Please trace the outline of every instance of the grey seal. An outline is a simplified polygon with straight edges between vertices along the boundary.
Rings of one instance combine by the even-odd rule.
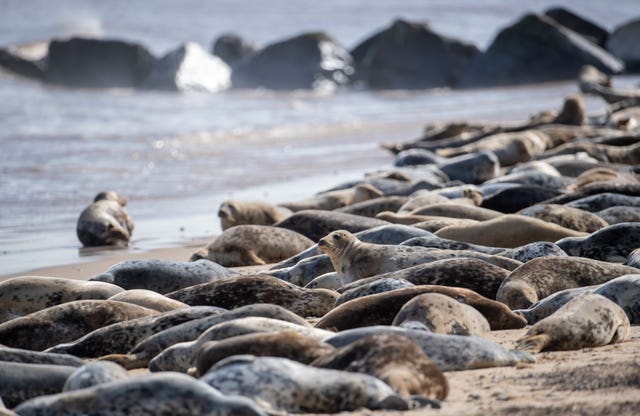
[[[124,208],[127,202],[126,199],[111,191],[99,193],[91,204],[82,211],[77,221],[76,231],[79,240],[85,246],[123,245],[125,246],[129,243],[134,227],[134,223]]]
[[[384,196],[383,193],[373,185],[366,183],[362,183],[356,185],[351,188],[324,192],[318,194],[314,197],[305,200],[299,201],[280,203],[280,205],[295,212],[306,210],[332,210],[360,202]]]
[[[58,365],[40,364],[31,364],[12,362],[0,362],[0,394],[6,406],[13,408],[25,401],[39,396],[61,392],[67,379],[76,369],[76,367]]]
[[[591,233],[610,225],[600,217],[590,212],[568,206],[555,204],[537,204],[519,211],[518,214],[529,216],[559,225],[563,227],[583,232]]]
[[[4,346],[0,346],[0,361],[7,362],[14,362],[32,364],[45,364],[78,367],[84,365],[84,362],[80,359],[71,355],[33,351],[19,348],[12,348]]]
[[[165,312],[188,307],[189,305],[176,301],[151,290],[143,289],[131,289],[118,293],[108,299],[127,303],[131,303],[161,312]]]
[[[218,212],[218,216],[221,222],[221,227],[223,231],[234,226],[241,225],[272,225],[282,220],[292,214],[292,211],[286,208],[258,201],[247,202],[234,200],[226,200],[220,206]]]
[[[103,361],[96,361],[85,365],[79,368],[68,377],[63,387],[63,391],[72,391],[95,386],[97,385],[128,378],[129,374],[127,370],[113,362]]]
[[[609,226],[597,231],[586,237],[572,237],[561,239],[555,243],[571,256],[576,256],[611,262],[616,262],[620,263],[624,262],[632,251],[640,246],[640,222],[634,223],[622,223]]]

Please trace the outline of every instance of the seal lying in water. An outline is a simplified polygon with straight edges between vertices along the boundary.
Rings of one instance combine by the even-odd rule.
[[[84,246],[127,245],[129,241],[134,228],[134,223],[124,208],[127,203],[126,199],[111,191],[99,193],[95,198],[93,203],[83,210],[78,219],[76,229],[78,238]]]

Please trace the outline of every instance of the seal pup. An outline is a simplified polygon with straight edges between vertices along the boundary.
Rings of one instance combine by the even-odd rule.
[[[95,361],[87,364],[79,368],[68,377],[63,387],[63,391],[70,391],[83,389],[114,381],[128,378],[129,374],[127,370],[115,363],[107,361]]]
[[[472,291],[467,289],[433,285],[421,285],[367,296],[346,302],[336,307],[320,319],[316,324],[316,328],[333,329],[340,331],[351,328],[376,325],[390,325],[402,307],[410,300],[419,295],[426,293],[440,293],[451,297],[475,308],[488,320],[492,330],[523,328],[527,322],[520,316],[515,314],[504,304],[485,298]]]
[[[572,288],[604,283],[621,275],[637,273],[638,269],[591,259],[579,257],[556,257],[552,256],[536,258],[524,264],[509,274],[498,289],[496,300],[505,304],[512,309],[526,309],[539,300],[559,291]]]
[[[108,299],[127,303],[131,303],[161,312],[167,312],[173,310],[187,308],[189,305],[176,301],[151,290],[141,289],[131,289],[118,293]]]
[[[304,210],[295,213],[286,219],[275,224],[276,227],[280,227],[294,231],[299,233],[314,241],[318,240],[334,230],[344,229],[354,233],[390,224],[389,222],[373,218],[350,214],[332,211],[312,210]]]
[[[600,217],[590,212],[564,205],[554,204],[537,204],[521,210],[517,214],[533,217],[548,222],[556,224],[569,229],[589,233],[591,233],[610,225]]]
[[[84,246],[93,246],[116,245],[127,246],[134,228],[134,223],[124,208],[127,203],[126,199],[111,191],[99,193],[95,198],[93,203],[84,209],[78,218],[76,230],[78,238]]]
[[[394,319],[392,325],[416,329],[423,329],[437,333],[457,335],[482,335],[491,331],[490,326],[485,317],[476,309],[445,295],[437,293],[427,293],[416,296],[404,304]]]
[[[328,353],[312,362],[310,366],[322,368],[369,374],[381,380],[386,383],[402,396],[417,395],[434,399],[443,400],[447,397],[449,388],[447,380],[442,371],[425,354],[415,343],[405,336],[390,333],[364,337],[339,349]]]
[[[124,290],[116,285],[100,282],[88,282],[71,279],[51,277],[33,276],[20,276],[0,282],[0,322],[5,322],[12,319],[56,305],[76,300],[97,299],[107,299]]]
[[[601,295],[588,293],[580,295],[572,300],[548,317],[538,322],[529,329],[524,337],[517,341],[516,348],[529,351],[536,353],[545,350],[573,350],[592,347],[596,347],[624,341],[629,338],[630,328],[629,319],[623,310],[613,302]]]
[[[196,376],[201,377],[214,365],[223,359],[233,355],[245,355],[281,357],[290,359],[304,364],[308,364],[322,356],[334,351],[333,347],[320,341],[305,336],[295,331],[286,330],[281,332],[269,333],[257,333],[237,336],[218,341],[205,342],[196,352],[195,369]]]
[[[611,262],[623,263],[632,251],[640,246],[640,222],[634,223],[622,223],[609,226],[597,231],[586,237],[572,237],[561,239],[555,243],[571,256],[576,256]]]
[[[382,381],[370,375],[311,367],[285,358],[273,357],[258,357],[247,355],[228,357],[215,365],[200,379],[225,394],[241,395],[255,400],[269,412],[280,411],[296,413],[335,413],[343,411],[351,411],[364,407],[371,409],[405,410],[409,408],[408,403],[397,395],[391,387]]]
[[[529,217],[523,215],[507,214],[492,220],[488,220],[464,227],[452,225],[441,229],[435,233],[439,237],[446,238],[481,245],[499,247],[514,248],[538,241],[548,241],[553,242],[566,237],[580,237],[587,234],[552,224],[538,219]]]
[[[157,414],[160,409],[167,414],[178,416],[190,416],[198,414],[211,414],[247,416],[267,416],[252,400],[241,397],[229,395],[223,395],[217,390],[189,376],[177,373],[163,373],[161,374],[147,374],[98,385],[94,387],[34,398],[18,406],[15,411],[22,416],[59,416],[73,414],[104,414],[112,415]]]
[[[61,392],[67,379],[76,369],[76,367],[58,365],[40,364],[30,364],[14,362],[0,362],[0,394],[6,406],[13,408],[25,401],[39,396]]]
[[[116,322],[148,316],[157,315],[157,311],[127,303],[105,300],[79,300],[58,305],[0,324],[0,343],[10,347],[41,351],[61,342],[68,342],[76,339],[96,329]]]
[[[202,259],[207,259],[226,267],[233,267],[257,265],[262,265],[268,263],[273,263],[284,260],[312,246],[314,242],[299,233],[283,228],[270,226],[252,225],[239,225],[228,229],[202,249],[191,255],[190,262]]]
[[[69,355],[34,351],[23,349],[0,346],[0,362],[14,362],[30,364],[45,364],[78,367],[84,365],[84,362],[79,358]]]
[[[289,209],[294,212],[305,210],[332,210],[360,202],[384,196],[382,192],[373,185],[366,183],[361,183],[351,188],[320,193],[314,197],[300,201],[280,203],[279,205]]]
[[[221,222],[221,227],[223,231],[234,226],[241,225],[262,225],[269,226],[284,219],[292,214],[292,211],[284,207],[256,201],[252,202],[245,202],[231,199],[223,202],[220,206],[218,212],[218,216]]]
[[[100,281],[114,284],[126,290],[137,289],[147,289],[161,294],[165,294],[182,288],[212,281],[216,279],[239,274],[238,272],[231,270],[209,260],[201,260],[193,262],[178,262],[152,259],[154,260],[131,260],[120,262],[110,267],[106,272],[91,278],[90,281]]]
[[[468,336],[439,334],[421,330],[417,330],[392,326],[378,325],[341,331],[323,341],[337,348],[341,348],[365,337],[378,334],[397,334],[405,336],[417,344],[431,361],[437,365],[442,371],[458,371],[474,369],[516,365],[520,363],[528,363],[535,362],[535,358],[530,353],[514,350],[510,351],[498,343],[473,335]]]
[[[335,292],[324,289],[305,289],[268,275],[244,275],[219,280],[214,282],[194,286],[167,294],[169,298],[178,300],[192,306],[199,305],[206,305],[222,307],[226,309],[234,309],[238,307],[255,303],[268,303],[281,306],[303,317],[322,316],[330,310],[338,296]]]

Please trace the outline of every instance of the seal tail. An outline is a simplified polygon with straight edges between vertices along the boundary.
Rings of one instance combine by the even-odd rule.
[[[538,334],[536,335],[526,336],[519,340],[516,344],[516,349],[526,351],[533,353],[538,353],[550,344],[551,340],[550,336],[546,334]]]
[[[115,362],[123,367],[128,370],[147,367],[149,363],[148,357],[144,354],[111,354],[104,356],[100,357],[99,360],[110,361]]]

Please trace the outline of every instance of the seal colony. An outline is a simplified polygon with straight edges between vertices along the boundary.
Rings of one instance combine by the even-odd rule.
[[[452,372],[508,366],[536,369],[536,355],[542,351],[594,349],[627,341],[640,321],[640,245],[638,152],[640,137],[637,94],[616,102],[603,115],[587,116],[580,95],[567,96],[560,110],[533,115],[527,122],[510,124],[460,122],[428,125],[419,140],[382,146],[396,155],[394,166],[317,193],[301,201],[286,201],[276,205],[260,201],[226,200],[217,210],[223,233],[182,262],[153,259],[124,261],[80,282],[60,277],[23,276],[0,283],[0,395],[16,414],[152,414],[159,409],[172,414],[256,415],[306,412],[327,413],[369,409],[406,410],[419,407],[443,407],[461,388]],[[124,210],[127,201],[113,191],[100,193],[78,219],[78,237],[84,245],[127,244],[134,225]],[[602,94],[601,78],[590,71],[580,79],[581,90]],[[519,331],[515,344],[497,340],[496,330]],[[145,369],[154,373],[133,377],[132,369]],[[231,267],[262,266],[258,269],[234,271]]]

